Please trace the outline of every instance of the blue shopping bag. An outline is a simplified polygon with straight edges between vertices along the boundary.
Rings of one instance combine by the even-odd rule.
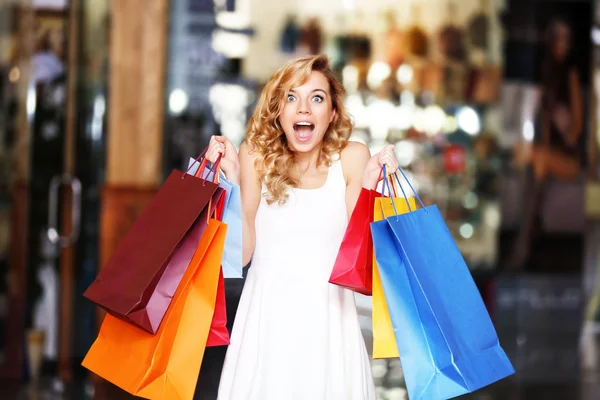
[[[223,212],[223,222],[228,225],[222,261],[223,274],[224,278],[242,278],[242,228],[241,195],[239,185],[233,184],[221,174],[219,176],[219,186],[225,190],[226,195]],[[188,166],[189,169],[188,173],[194,175],[200,166],[200,162],[191,157]],[[207,165],[203,174],[206,174],[205,179],[212,180],[214,172]]]
[[[495,329],[471,275],[436,205],[425,207],[409,182],[410,186],[423,208],[391,217],[371,224],[375,254],[396,339],[410,400],[426,399],[437,400],[450,398],[472,392],[513,374],[514,370],[499,342]]]

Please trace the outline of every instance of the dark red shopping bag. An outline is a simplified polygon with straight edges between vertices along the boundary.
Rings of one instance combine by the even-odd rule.
[[[362,188],[357,203],[354,209],[349,222],[334,265],[329,282],[333,284],[339,285],[359,293],[366,295],[372,295],[372,278],[373,246],[370,231],[370,224],[373,220],[374,206],[375,198],[382,195],[376,191]]]
[[[227,321],[226,302],[224,281],[222,268],[219,277],[214,313],[206,346],[209,347],[229,345],[230,341],[229,333],[227,329]]]
[[[208,219],[214,212],[224,192],[215,183],[178,171],[174,170],[119,245],[107,264],[102,269],[96,279],[83,295],[114,316],[129,322],[153,334],[156,332],[171,302],[173,296],[204,232]]]

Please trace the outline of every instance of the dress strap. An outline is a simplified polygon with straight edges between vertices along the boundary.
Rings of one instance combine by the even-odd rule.
[[[334,185],[341,188],[346,189],[346,182],[339,153],[332,156],[332,162],[329,173],[330,175],[329,179],[332,183]]]

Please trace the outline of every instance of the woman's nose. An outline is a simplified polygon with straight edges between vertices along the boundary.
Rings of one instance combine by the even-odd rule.
[[[307,102],[305,101],[299,101],[298,104],[297,113],[300,114],[310,114],[310,108]]]

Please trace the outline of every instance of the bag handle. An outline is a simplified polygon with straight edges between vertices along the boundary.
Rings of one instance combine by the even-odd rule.
[[[213,163],[210,169],[207,174],[206,178],[203,177],[203,172],[208,162],[208,161],[204,156],[206,153],[208,148],[205,148],[201,153],[188,168],[182,175],[181,179],[184,179],[185,177],[195,164],[199,162],[200,158],[203,158],[202,162],[201,162],[199,167],[194,176],[203,180],[202,184],[204,185],[209,176],[212,171],[213,174],[213,183],[217,183],[217,173],[220,163],[222,156],[220,153],[215,163]],[[210,221],[212,204],[212,194],[209,199],[207,213],[207,225]]]
[[[199,162],[200,159],[203,158],[206,153],[208,149],[208,147],[202,151],[194,161],[195,162],[191,163],[187,170],[182,174],[182,179],[186,178],[185,177],[194,165]],[[197,170],[200,171],[200,169]]]
[[[203,173],[209,161],[205,158],[196,172],[195,176],[205,180],[207,180],[211,173],[213,174],[213,178],[211,182],[218,183],[218,172],[222,156],[220,153],[217,159],[211,166],[204,179]],[[202,174],[202,176],[198,175]]]
[[[393,189],[389,188],[395,186],[391,176],[393,175],[399,187],[406,202],[409,212],[415,211],[411,206],[405,191],[399,179],[397,172],[388,176],[386,171],[387,167],[384,163],[383,168],[384,180],[384,184],[382,190],[382,198],[386,197],[385,196],[385,188],[387,185],[390,201],[393,207],[396,217],[398,217],[398,213],[396,208],[395,203],[391,197],[392,190]],[[398,169],[401,173],[411,189],[417,199],[427,214],[429,214],[424,204],[419,196],[406,176],[403,170],[399,167]],[[385,215],[383,208],[383,205],[381,205],[382,211],[382,215]],[[394,190],[395,193],[395,187]]]
[[[386,165],[384,164],[382,168],[383,174],[382,198],[380,205],[381,205],[382,216],[385,217],[385,213],[383,207],[383,198],[386,198],[385,193],[385,189],[387,185],[389,196],[390,202],[393,207],[395,214],[398,215],[392,195],[392,192],[390,188],[389,177],[387,174]]]
[[[408,184],[414,195],[419,202],[421,206],[425,211],[428,215],[428,211],[427,211],[425,206],[420,197],[412,185],[402,169],[402,168],[398,167],[398,169]],[[395,178],[397,183],[400,188],[405,199],[409,210],[410,212],[414,211],[410,205],[410,203],[403,187],[399,179],[397,172],[396,171],[393,175]]]
[[[201,153],[188,168],[182,175],[183,180],[188,173],[199,161],[202,158],[200,165],[194,176],[203,180],[206,181],[212,172],[213,174],[213,183],[218,183],[218,176],[217,172],[219,167],[222,156],[220,153],[215,163],[214,162],[204,178],[204,170],[208,162],[208,161],[204,156],[209,148],[205,148]]]

